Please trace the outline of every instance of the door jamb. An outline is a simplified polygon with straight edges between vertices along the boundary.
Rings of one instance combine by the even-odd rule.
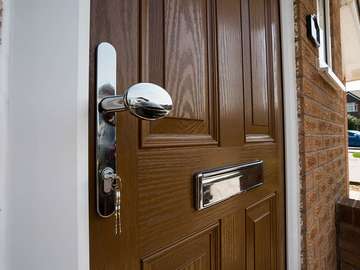
[[[293,1],[285,0],[280,0],[281,18],[281,35],[282,57],[283,94],[284,106],[284,120],[285,154],[285,172],[286,228],[286,253],[287,269],[295,270],[299,270],[301,266],[301,227],[300,204],[300,189],[299,146],[298,130],[297,103],[296,69],[295,38],[295,31],[294,10]]]

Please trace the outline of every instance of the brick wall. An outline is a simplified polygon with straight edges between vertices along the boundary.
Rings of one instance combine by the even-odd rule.
[[[349,199],[343,199],[338,203],[337,208],[337,228],[338,236],[337,240],[338,252],[338,262],[340,269],[347,270],[355,270],[360,269],[360,201],[353,200]]]
[[[295,13],[297,80],[300,150],[300,160],[302,236],[302,269],[336,269],[336,242],[335,209],[336,201],[343,197],[347,196],[347,156],[346,149],[347,139],[345,135],[346,129],[345,107],[346,97],[344,92],[340,89],[335,89],[325,80],[321,76],[317,69],[318,51],[308,39],[306,33],[306,15],[316,13],[316,0],[294,0]],[[339,0],[331,0],[333,33],[337,32],[332,41],[334,70],[342,80],[341,55],[339,9]]]

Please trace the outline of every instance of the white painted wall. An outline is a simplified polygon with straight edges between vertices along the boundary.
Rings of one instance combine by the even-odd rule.
[[[59,270],[88,269],[88,192],[87,185],[88,159],[87,155],[88,139],[88,78],[89,0],[11,0],[10,29],[9,89],[8,126],[8,152],[7,203],[4,210],[7,217],[7,259],[8,263],[6,270],[34,269],[39,270]]]
[[[3,8],[2,29],[0,29],[1,40],[0,49],[0,269],[8,269],[8,262],[6,245],[7,241],[7,230],[6,223],[8,214],[6,201],[8,196],[7,189],[7,179],[6,175],[7,167],[7,157],[8,153],[7,148],[7,133],[8,97],[8,75],[7,75],[9,44],[9,16],[10,8],[9,1],[3,1]]]

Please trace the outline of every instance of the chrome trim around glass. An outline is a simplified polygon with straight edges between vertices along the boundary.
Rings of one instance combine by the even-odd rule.
[[[195,181],[195,207],[198,211],[212,206],[228,199],[234,196],[259,186],[263,184],[263,161],[257,159],[256,161],[232,166],[208,170],[206,171],[200,172],[194,175]]]

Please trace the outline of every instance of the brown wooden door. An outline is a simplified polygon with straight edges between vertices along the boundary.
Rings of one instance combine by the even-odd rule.
[[[116,48],[118,56],[118,93],[138,82],[151,82],[159,84],[169,91],[174,101],[174,109],[168,118],[149,123],[138,119],[126,112],[118,114],[117,129],[118,171],[123,180],[122,205],[122,233],[119,238],[114,236],[114,220],[100,218],[96,212],[96,200],[94,166],[94,143],[91,147],[90,172],[90,245],[91,269],[96,270],[151,270],[197,270],[240,269],[273,270],[284,269],[285,260],[284,213],[284,184],[283,127],[280,48],[279,5],[278,0],[91,0],[90,91],[95,101],[95,64],[96,46],[103,41],[110,42]],[[264,184],[256,189],[238,195],[202,211],[194,210],[193,173],[200,171],[259,159],[264,161]],[[94,107],[92,103],[90,115],[94,116]],[[92,121],[89,128],[94,128]]]

